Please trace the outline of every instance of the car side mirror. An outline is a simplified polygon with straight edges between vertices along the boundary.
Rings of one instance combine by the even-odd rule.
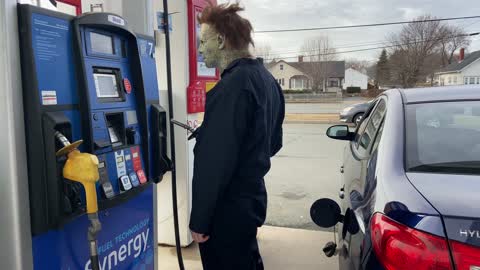
[[[327,130],[326,135],[330,138],[338,140],[345,140],[352,141],[354,138],[354,133],[349,131],[349,127],[346,125],[336,125],[331,127]]]

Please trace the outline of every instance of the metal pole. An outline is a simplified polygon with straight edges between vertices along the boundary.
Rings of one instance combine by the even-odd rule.
[[[32,241],[29,202],[29,193],[25,139],[24,115],[23,111],[20,54],[20,49],[17,10],[17,0],[2,0],[0,4],[0,33],[3,38],[0,41],[0,80],[3,86],[0,90],[0,120],[3,128],[0,134],[0,152],[2,156],[0,163],[0,170],[3,174],[0,178],[0,204],[2,208],[0,215],[1,224],[0,231],[0,243],[4,243],[0,247],[0,269],[16,269],[29,270],[33,269]]]

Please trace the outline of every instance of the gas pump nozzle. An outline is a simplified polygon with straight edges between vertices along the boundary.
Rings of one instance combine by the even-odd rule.
[[[63,177],[69,180],[80,183],[84,186],[85,192],[87,212],[91,224],[88,230],[88,238],[90,250],[90,255],[92,270],[99,270],[97,242],[97,235],[101,229],[101,224],[98,217],[98,206],[96,188],[95,184],[99,179],[98,165],[99,163],[98,158],[94,155],[86,153],[82,153],[76,148],[84,141],[80,140],[71,144],[67,138],[58,131],[54,134],[57,139],[64,147],[55,154],[59,156],[67,155],[67,160],[63,169]]]
[[[183,128],[191,132],[191,134],[188,138],[188,140],[192,140],[194,137],[195,139],[198,134],[199,128],[195,129],[191,127],[186,124],[180,122],[173,119],[171,119],[171,121],[173,124]]]

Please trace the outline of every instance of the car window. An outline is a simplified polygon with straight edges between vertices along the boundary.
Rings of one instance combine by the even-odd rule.
[[[375,135],[379,129],[386,111],[386,103],[384,99],[381,99],[369,118],[364,120],[367,122],[365,130],[361,135],[359,139],[357,148],[359,154],[363,156],[367,154],[368,150],[371,145]]]
[[[408,105],[406,112],[407,127],[406,132],[407,167],[410,171],[446,173],[474,174],[476,175],[480,174],[480,101],[460,101],[456,102],[443,102],[416,104]]]
[[[356,134],[354,142],[355,142],[355,146],[357,149],[359,140],[364,132],[367,125],[368,120],[364,121],[362,120],[358,126],[356,130]],[[363,116],[363,119],[368,119],[369,116],[373,110],[377,102],[377,100],[375,100],[370,102],[370,105],[365,112]]]
[[[383,120],[378,131],[377,135],[376,135],[374,143],[371,149],[370,153],[372,153],[377,149],[379,144],[381,140],[381,139],[383,132],[384,122]]]

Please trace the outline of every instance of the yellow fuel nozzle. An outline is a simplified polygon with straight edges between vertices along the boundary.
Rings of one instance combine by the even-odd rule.
[[[81,153],[77,148],[83,141],[78,141],[72,144],[68,140],[64,135],[57,131],[54,136],[65,146],[57,152],[57,156],[67,155],[67,160],[63,169],[63,177],[69,180],[81,183],[84,186],[86,199],[87,213],[92,214],[98,212],[98,206],[96,188],[96,183],[99,179],[98,166],[99,162],[97,156],[86,153]]]
[[[90,257],[92,269],[100,269],[98,259],[97,236],[101,229],[101,224],[98,217],[98,206],[96,190],[96,183],[99,179],[98,167],[99,163],[98,158],[94,155],[86,153],[81,153],[77,148],[83,141],[78,141],[71,144],[67,138],[64,135],[57,131],[54,136],[65,146],[56,153],[57,156],[67,156],[67,160],[63,169],[63,177],[69,180],[81,183],[84,187],[85,191],[87,211],[88,217],[91,223],[90,227],[88,229],[88,239],[90,246]]]

